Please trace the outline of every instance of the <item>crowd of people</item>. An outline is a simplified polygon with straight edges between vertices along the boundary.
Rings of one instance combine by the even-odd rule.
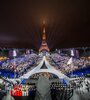
[[[43,73],[45,72],[41,73],[37,73],[29,77],[32,79],[39,79],[40,76],[43,76],[50,79],[53,79],[56,78],[54,79],[58,78],[56,75],[48,73],[49,72],[45,73],[47,72]]]
[[[57,98],[61,99],[62,100],[62,99],[65,100],[69,100],[73,95],[73,90],[74,90],[72,86],[70,85],[68,85],[68,86],[60,82],[52,82],[51,87],[51,92],[52,98],[55,98],[52,100],[59,100]]]
[[[51,82],[50,87],[51,92],[52,100],[57,100],[57,98],[63,98],[63,100],[68,100],[73,96],[73,92],[76,91],[81,94],[88,93],[90,92],[90,81],[85,78],[86,77],[80,78],[74,77],[76,78],[72,78],[72,81],[71,79],[68,85],[63,78],[59,81]],[[8,70],[14,73],[14,77],[17,78],[18,78],[34,68],[41,62],[42,58],[38,54],[34,53],[30,54],[25,54],[19,57],[15,57],[11,59],[7,59],[4,61],[0,62],[0,70]],[[59,70],[63,73],[67,75],[67,73],[69,73],[78,69],[85,68],[90,65],[90,60],[84,57],[76,58],[73,56],[68,55],[64,54],[62,55],[59,53],[51,53],[50,55],[46,56],[46,58],[52,66],[58,70]],[[34,95],[31,97],[35,97],[36,90],[36,83],[33,85],[32,85],[25,83],[24,84],[20,83],[12,84],[9,82],[9,83],[4,80],[0,85],[0,91],[3,90],[8,90],[12,96],[23,96]],[[37,73],[31,76],[30,75],[30,79],[36,79],[38,80],[40,76],[43,76],[50,79],[58,79],[58,77],[56,75],[44,72],[40,73]],[[7,77],[6,80],[8,79]]]
[[[0,69],[3,69],[8,70],[14,73],[14,77],[19,77],[24,74],[26,73],[34,67],[38,65],[42,59],[41,58],[38,54],[34,53],[30,54],[26,54],[19,57],[14,58],[16,57],[12,58],[14,59],[8,59],[4,61],[1,62],[4,62],[0,64]],[[67,55],[61,55],[58,53],[52,53],[47,57],[51,65],[55,66],[55,68],[60,70],[62,73],[66,74],[81,68],[83,68],[89,65],[90,65],[90,63],[89,59],[83,58],[77,58]]]
[[[72,71],[75,71],[77,69],[83,68],[89,65],[90,65],[90,60],[86,58],[77,58],[66,55],[61,56],[61,55],[57,53],[54,53],[50,55],[50,59],[49,60],[51,64],[55,66],[55,68],[56,68],[63,72],[64,73],[68,73]]]
[[[29,96],[32,91],[36,91],[36,86],[34,85],[25,85],[19,84],[21,85],[15,85],[14,87],[10,92],[11,95],[14,96]]]
[[[23,55],[23,56],[11,59],[9,59],[4,62],[0,65],[0,69],[8,70],[12,72],[14,72],[14,76],[17,77],[18,77],[24,74],[25,74],[29,69],[30,71],[33,66],[34,68],[37,63],[38,58],[37,54],[33,53],[34,54]]]
[[[86,78],[79,78],[81,77],[74,79],[71,83],[74,88],[81,94],[82,93],[89,93],[90,91],[90,80]]]

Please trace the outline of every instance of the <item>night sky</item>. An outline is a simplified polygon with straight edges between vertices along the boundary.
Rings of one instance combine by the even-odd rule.
[[[46,27],[47,43],[51,50],[57,48],[80,47],[78,46],[90,46],[90,36],[89,38],[90,30],[90,5],[89,0],[46,0],[4,0],[0,0],[0,46],[3,47],[8,47],[27,48],[33,48],[37,50],[39,49],[41,43],[42,29],[42,23],[44,19],[46,22]]]

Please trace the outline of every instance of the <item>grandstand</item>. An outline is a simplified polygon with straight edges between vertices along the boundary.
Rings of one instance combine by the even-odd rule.
[[[38,53],[32,52],[25,53],[26,51],[22,54],[18,56],[9,57],[7,56],[8,59],[1,59],[0,64],[0,74],[1,78],[0,83],[0,91],[2,91],[1,97],[0,98],[9,98],[10,95],[13,99],[15,99],[23,97],[27,100],[29,96],[31,99],[32,100],[40,100],[41,97],[44,100],[44,98],[47,98],[47,100],[74,100],[77,98],[80,100],[83,98],[83,100],[88,100],[89,97],[90,99],[89,91],[90,93],[90,61],[89,56],[77,56],[74,51],[78,49],[77,48],[71,49],[72,48],[68,49],[64,49],[64,52],[60,50],[60,49],[54,52],[50,52],[44,49],[42,53],[42,51]],[[14,49],[14,53],[15,51],[17,56],[17,53]],[[87,95],[87,97],[86,97],[82,95]],[[44,92],[41,92],[41,88],[42,90]],[[3,97],[6,95],[8,97]],[[69,51],[69,53],[66,52]],[[47,88],[46,90],[44,89]],[[45,82],[45,86],[44,84]]]

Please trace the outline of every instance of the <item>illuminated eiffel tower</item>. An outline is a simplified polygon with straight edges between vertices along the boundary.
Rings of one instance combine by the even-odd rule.
[[[43,52],[44,51],[49,52],[50,51],[48,46],[46,42],[46,38],[45,25],[45,21],[43,21],[43,30],[42,41],[39,51],[39,52]]]

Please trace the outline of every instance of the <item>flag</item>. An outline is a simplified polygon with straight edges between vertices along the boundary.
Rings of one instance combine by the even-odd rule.
[[[71,57],[67,63],[67,65],[69,65],[73,63],[73,58]]]

